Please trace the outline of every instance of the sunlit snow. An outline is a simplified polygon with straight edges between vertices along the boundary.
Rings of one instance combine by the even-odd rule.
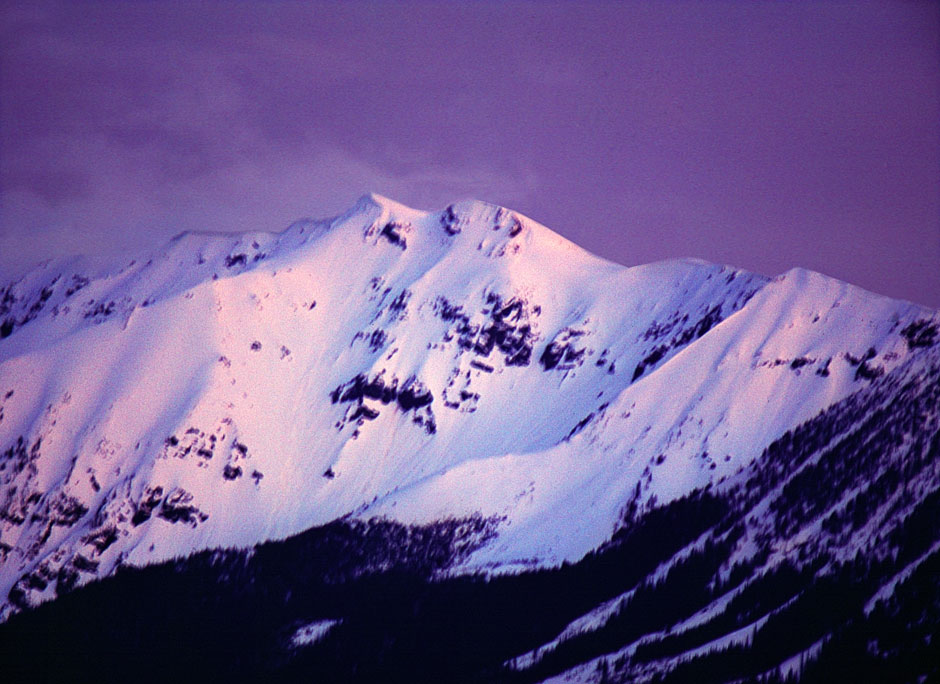
[[[756,457],[767,443],[905,359],[905,326],[936,313],[797,268],[775,279],[690,259],[627,267],[599,259],[523,215],[479,201],[460,202],[439,212],[416,211],[372,194],[335,219],[299,221],[280,234],[181,234],[160,251],[109,274],[86,277],[71,262],[51,263],[2,289],[0,355],[0,479],[1,596],[28,574],[52,578],[72,572],[79,582],[111,572],[118,563],[146,564],[213,547],[244,546],[283,537],[346,515],[424,522],[476,513],[499,518],[498,536],[470,557],[463,569],[509,570],[576,559],[605,540],[629,507],[667,501],[733,473]],[[54,581],[27,589],[33,602],[54,596]]]

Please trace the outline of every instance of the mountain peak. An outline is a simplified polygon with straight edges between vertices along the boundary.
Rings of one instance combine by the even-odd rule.
[[[672,658],[677,637],[690,647],[759,628],[768,605],[777,606],[766,623],[776,636],[791,595],[779,591],[781,577],[815,577],[819,568],[900,535],[923,536],[922,546],[875,548],[857,567],[861,579],[880,572],[863,600],[890,596],[896,579],[940,544],[919,522],[937,503],[936,455],[940,314],[884,298],[801,268],[774,279],[690,258],[626,267],[599,259],[518,212],[479,200],[460,200],[437,212],[419,211],[370,192],[337,218],[299,221],[281,233],[184,234],[153,254],[99,278],[51,264],[0,290],[0,621],[121,568],[184,558],[202,549],[257,548],[261,567],[294,572],[304,588],[278,596],[259,581],[258,590],[285,608],[283,625],[308,640],[360,624],[361,611],[312,614],[310,558],[315,557],[332,595],[339,577],[367,577],[349,565],[351,553],[368,573],[421,559],[421,573],[519,571],[556,564],[559,570],[496,592],[505,600],[537,585],[546,597],[579,594],[558,581],[600,585],[590,601],[569,605],[554,643],[529,637],[499,657],[540,647],[515,662],[527,668],[572,634],[582,655],[582,629],[615,610],[642,626],[650,596],[699,596],[670,622],[647,623],[662,655]],[[201,592],[255,577],[248,563],[255,551],[203,555],[226,582],[197,581]],[[543,623],[543,612],[521,604],[498,615]],[[846,592],[822,583],[806,595],[862,596],[854,579]],[[141,609],[132,618],[158,613],[174,621],[170,639],[191,613]],[[138,596],[193,596],[185,591],[122,592],[122,601]],[[622,681],[652,674],[643,660]],[[185,610],[203,611],[213,602],[187,600]],[[399,585],[378,584],[383,596],[399,596]],[[225,644],[264,643],[242,634]],[[791,564],[788,575],[774,575],[782,557]],[[529,606],[556,604],[531,593]],[[409,616],[420,600],[403,600]],[[798,648],[814,648],[815,632]]]
[[[144,564],[213,546],[247,546],[349,515],[380,514],[409,522],[481,513],[511,521],[474,562],[501,566],[526,558],[548,563],[575,559],[603,541],[627,502],[669,501],[747,464],[771,439],[900,363],[909,352],[936,339],[934,320],[920,310],[859,292],[847,300],[838,288],[768,286],[765,277],[693,260],[627,267],[603,261],[514,210],[477,200],[458,201],[437,212],[420,211],[370,192],[339,218],[299,222],[283,233],[190,235],[102,279],[47,269],[0,291],[0,543],[8,555],[0,571],[0,599],[11,591],[23,607],[54,595],[53,576],[104,576],[120,563]],[[567,501],[593,513],[590,531],[556,533],[527,520],[553,521]],[[758,402],[774,420],[752,421],[745,404]]]

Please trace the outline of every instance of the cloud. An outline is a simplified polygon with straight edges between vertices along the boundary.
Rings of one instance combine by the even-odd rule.
[[[0,5],[0,272],[79,246],[104,253],[148,248],[181,229],[279,229],[300,215],[322,216],[344,210],[360,193],[374,190],[419,207],[437,207],[472,195],[518,209],[604,256],[625,263],[691,255],[770,273],[800,263],[882,291],[925,301],[927,290],[940,292],[935,263],[940,257],[937,142],[940,99],[936,12],[919,5],[861,5],[852,14],[826,3],[792,4],[474,3],[192,2],[7,2]],[[899,265],[874,276],[872,257]],[[904,269],[912,254],[928,256]]]
[[[404,69],[393,94],[384,91],[388,66],[382,55],[368,48],[369,36],[353,30],[340,40],[329,31],[303,31],[318,24],[318,16],[297,6],[281,6],[269,19],[242,6],[229,22],[216,12],[194,33],[191,25],[202,17],[184,4],[136,5],[89,4],[79,13],[69,5],[13,8],[3,16],[7,21],[0,70],[0,145],[0,273],[15,273],[33,261],[82,250],[107,258],[153,247],[180,230],[279,230],[302,215],[322,216],[343,211],[359,194],[374,190],[418,206],[440,207],[458,197],[477,196],[515,204],[529,199],[538,181],[524,161],[474,157],[455,141],[453,153],[441,152],[441,139],[416,134],[412,108],[425,111],[439,95],[428,91],[425,76]]]
[[[15,276],[30,264],[51,257],[83,253],[103,261],[122,259],[152,249],[182,230],[252,231],[256,230],[281,231],[297,218],[333,216],[347,209],[361,193],[375,191],[421,208],[441,208],[458,197],[500,198],[515,207],[528,200],[537,187],[537,175],[528,170],[448,165],[401,173],[331,145],[306,144],[289,153],[279,149],[256,150],[249,156],[220,164],[206,165],[199,173],[169,174],[159,153],[128,153],[127,147],[110,138],[99,137],[78,141],[67,137],[46,142],[60,151],[61,173],[68,191],[54,191],[49,176],[32,184],[24,182],[2,191],[4,229],[0,235],[0,272]]]

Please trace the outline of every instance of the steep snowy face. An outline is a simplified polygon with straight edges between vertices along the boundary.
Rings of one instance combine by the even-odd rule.
[[[371,510],[413,522],[428,522],[448,513],[480,512],[511,519],[498,539],[473,557],[471,567],[552,562],[575,559],[606,540],[619,520],[729,476],[750,463],[774,439],[890,370],[936,337],[937,317],[908,304],[879,297],[817,274],[794,270],[768,283],[736,312],[647,373],[646,362],[670,343],[656,345],[636,366],[631,384],[614,394],[596,394],[593,404],[564,439],[544,450],[503,455],[462,463],[443,476],[418,483],[412,491],[396,492]],[[676,333],[666,333],[665,340],[676,339]]]
[[[628,268],[600,260],[522,215],[483,202],[462,202],[435,213],[419,212],[372,194],[332,221],[299,221],[281,234],[182,234],[149,259],[94,277],[53,263],[0,290],[0,590],[8,611],[49,598],[125,563],[143,564],[218,546],[248,546],[351,514],[420,522],[479,513],[498,522],[496,538],[467,559],[467,567],[501,567],[575,559],[606,539],[626,514],[736,472],[779,435],[900,363],[916,346],[934,343],[936,316],[913,305],[881,298],[819,275],[796,270],[774,279],[688,259]]]

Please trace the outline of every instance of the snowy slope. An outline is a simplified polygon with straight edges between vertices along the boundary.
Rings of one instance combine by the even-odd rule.
[[[159,665],[141,672],[140,663],[172,663],[189,678],[232,681],[477,682],[732,682],[933,681],[940,673],[935,646],[940,630],[940,352],[933,327],[922,326],[904,363],[776,439],[755,460],[730,477],[665,504],[637,511],[602,546],[575,562],[511,573],[443,574],[493,537],[493,521],[477,516],[411,527],[383,519],[343,519],[241,550],[208,550],[179,559],[122,571],[0,624],[0,655],[6,676],[15,680],[164,681],[167,673]],[[56,644],[56,658],[48,658],[48,643]]]
[[[53,597],[56,592],[112,571],[119,564],[146,564],[216,546],[248,546],[348,515],[425,522],[476,513],[499,520],[496,538],[468,559],[464,567],[508,568],[576,559],[608,538],[625,514],[673,499],[746,466],[774,439],[900,363],[929,335],[937,315],[912,304],[886,299],[814,273],[794,269],[775,280],[690,259],[626,268],[594,257],[525,216],[481,202],[462,202],[436,213],[419,212],[372,194],[332,221],[299,221],[281,234],[182,234],[150,258],[110,274],[84,275],[72,264],[49,264],[0,291],[0,594],[9,598],[5,611]]]
[[[419,484],[415,493],[392,497],[375,510],[410,521],[425,522],[451,511],[509,516],[511,523],[497,542],[474,558],[479,563],[505,564],[508,559],[573,560],[606,540],[623,510],[666,502],[746,466],[769,442],[894,366],[910,352],[907,340],[899,332],[915,309],[813,273],[794,270],[766,285],[745,307],[665,363],[653,373],[628,386],[611,400],[599,397],[582,432],[544,451],[507,455],[462,464],[445,476]]]
[[[761,457],[724,482],[698,494],[699,510],[677,507],[669,523],[673,535],[680,538],[642,581],[627,581],[621,594],[577,619],[546,644],[510,661],[511,668],[528,671],[527,680],[580,682],[609,681],[737,681],[761,675],[764,681],[919,681],[938,668],[930,645],[939,627],[936,570],[940,554],[940,345],[911,354],[902,365],[774,441]],[[610,553],[642,527],[642,522],[617,534],[606,550]]]

